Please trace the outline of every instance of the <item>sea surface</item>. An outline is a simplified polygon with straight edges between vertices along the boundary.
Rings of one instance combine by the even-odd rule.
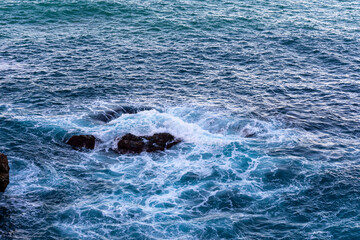
[[[10,183],[4,194],[0,192],[0,239],[205,239],[345,239],[360,239],[360,2],[356,0],[146,0],[0,0],[0,152],[7,154],[10,166]],[[147,135],[166,131],[184,141],[164,152],[119,155],[113,151],[117,138],[125,134]],[[93,150],[76,151],[63,142],[74,134],[92,134],[103,141]],[[121,108],[142,110],[134,114],[122,113],[107,122],[98,120],[102,113]]]

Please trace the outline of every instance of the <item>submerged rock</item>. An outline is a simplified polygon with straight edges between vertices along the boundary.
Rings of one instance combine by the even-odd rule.
[[[6,155],[1,153],[0,154],[0,192],[4,192],[6,188],[9,183],[9,172],[10,168],[8,164],[8,160]]]
[[[256,135],[256,131],[253,130],[248,128],[244,128],[246,129],[243,129],[242,134],[243,137],[248,138],[254,137]]]
[[[197,174],[192,172],[188,172],[186,173],[181,177],[180,182],[185,183],[189,183],[198,181],[200,178],[201,177]]]
[[[90,149],[94,149],[95,147],[96,138],[92,135],[75,135],[77,136],[73,136],[65,143],[70,145],[74,148],[78,149],[85,148]]]
[[[132,134],[128,133],[122,137],[119,141],[117,145],[117,151],[122,154],[131,153],[140,153],[144,151],[149,152],[159,151],[163,151],[170,148],[175,145],[181,142],[181,140],[176,138],[172,135],[168,133],[158,133],[151,136],[136,136]]]
[[[141,111],[152,110],[152,108],[148,107],[138,107],[122,106],[122,107],[110,110],[103,111],[96,114],[90,115],[91,118],[95,120],[101,121],[106,123],[121,116],[123,114],[135,114]]]

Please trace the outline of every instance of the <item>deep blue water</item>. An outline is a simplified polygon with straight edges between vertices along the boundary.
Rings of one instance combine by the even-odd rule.
[[[1,0],[0,5],[0,151],[8,155],[10,166],[10,183],[5,193],[0,193],[0,239],[360,239],[360,2],[356,0],[300,0],[197,1],[193,0],[102,0]],[[111,150],[117,138],[129,132],[141,135],[167,131],[183,139],[182,143],[164,152],[135,155],[118,155]],[[75,134],[93,134],[104,142],[93,151],[75,151],[63,142]],[[136,114],[125,114],[107,123],[94,120],[93,115],[122,106],[153,108]],[[253,138],[244,138],[246,132],[256,133]]]

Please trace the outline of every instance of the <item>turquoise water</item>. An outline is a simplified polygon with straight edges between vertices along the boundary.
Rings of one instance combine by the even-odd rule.
[[[293,1],[233,1],[197,1],[193,0],[143,1],[2,0],[0,4],[0,151],[8,155],[10,166],[10,183],[5,193],[0,193],[0,239],[360,239],[360,125],[360,1]],[[117,138],[129,132],[139,135],[168,132],[184,140],[166,152],[119,155],[112,151]],[[63,142],[75,134],[92,134],[103,141],[92,151],[75,151]],[[124,106],[145,109],[135,114],[124,114],[106,123],[93,118],[99,113]],[[256,133],[252,138],[245,138],[246,133]]]

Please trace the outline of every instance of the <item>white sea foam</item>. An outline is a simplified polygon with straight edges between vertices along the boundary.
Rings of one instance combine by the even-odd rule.
[[[299,186],[293,185],[285,186],[274,191],[263,191],[262,180],[264,169],[275,164],[271,157],[267,157],[262,148],[271,146],[275,148],[296,140],[299,136],[297,129],[287,129],[276,123],[249,119],[242,119],[219,112],[215,113],[206,109],[181,108],[177,107],[162,111],[152,110],[144,111],[134,114],[125,114],[105,124],[93,121],[87,112],[76,114],[69,112],[45,117],[33,116],[23,118],[13,117],[18,121],[27,121],[33,123],[33,128],[41,130],[48,137],[62,131],[68,136],[74,134],[92,134],[103,141],[92,151],[75,151],[70,148],[64,152],[74,155],[74,160],[62,164],[62,170],[55,168],[53,164],[43,163],[41,169],[34,163],[28,164],[28,170],[19,172],[17,178],[22,184],[16,191],[19,195],[31,191],[27,184],[32,186],[36,191],[42,191],[50,194],[62,184],[71,185],[71,191],[77,190],[87,192],[56,211],[58,218],[67,220],[59,222],[57,231],[63,231],[69,235],[87,238],[92,230],[107,231],[111,228],[124,230],[136,226],[149,229],[156,236],[169,236],[162,226],[185,224],[192,224],[192,228],[197,230],[205,228],[204,221],[238,220],[240,216],[218,208],[217,201],[226,204],[226,200],[218,198],[224,194],[236,198],[240,193],[252,199],[261,199],[270,198],[280,193],[299,191]],[[130,132],[137,135],[149,135],[160,132],[169,132],[184,142],[162,153],[144,153],[137,155],[121,155],[113,154],[110,149],[116,147],[116,138]],[[180,215],[199,213],[200,209],[210,212],[184,221]],[[253,138],[245,138],[242,132],[244,128],[256,133]],[[190,172],[194,178],[185,178]],[[41,205],[27,207],[40,209]],[[38,178],[40,179],[39,183],[33,180]],[[65,139],[54,139],[58,142]],[[113,227],[111,222],[117,222]]]
[[[199,188],[190,185],[182,186],[180,193],[171,186],[166,187],[169,181],[175,182],[180,180],[183,175],[189,172],[196,173],[202,179],[211,176],[215,168],[219,168],[225,174],[233,174],[236,178],[241,179],[230,184],[226,181],[217,183],[219,190],[233,187],[242,188],[254,194],[260,191],[261,185],[251,177],[251,173],[255,171],[260,163],[269,161],[261,154],[247,153],[247,144],[253,142],[262,146],[267,146],[271,144],[282,144],[293,141],[299,136],[295,129],[284,129],[271,122],[266,122],[257,120],[251,121],[245,119],[243,124],[239,119],[229,116],[222,116],[218,113],[213,115],[208,111],[193,110],[188,108],[171,108],[161,112],[154,110],[143,111],[136,114],[124,114],[106,124],[100,124],[89,119],[87,113],[77,115],[71,114],[64,116],[50,116],[43,118],[31,117],[32,121],[36,122],[35,128],[47,128],[62,129],[69,133],[93,134],[104,142],[96,147],[98,151],[81,153],[86,161],[97,162],[104,149],[115,148],[116,138],[130,132],[137,135],[149,135],[160,132],[168,132],[183,140],[183,143],[165,152],[166,158],[157,159],[156,155],[145,153],[134,156],[126,156],[118,155],[118,163],[113,163],[109,166],[109,170],[117,174],[125,174],[124,176],[112,180],[135,185],[146,183],[156,186],[161,186],[165,194],[153,196],[146,200],[147,211],[154,210],[157,203],[172,203],[178,198],[182,191]],[[214,128],[209,128],[208,119],[214,122],[220,122],[224,130],[216,134]],[[241,131],[245,128],[256,132],[256,137],[247,139],[242,136]],[[135,179],[127,179],[126,172],[137,172],[139,177]],[[250,161],[248,166],[240,167],[243,161]],[[154,172],[155,176],[147,179],[148,172]],[[126,158],[130,159],[125,165]]]

